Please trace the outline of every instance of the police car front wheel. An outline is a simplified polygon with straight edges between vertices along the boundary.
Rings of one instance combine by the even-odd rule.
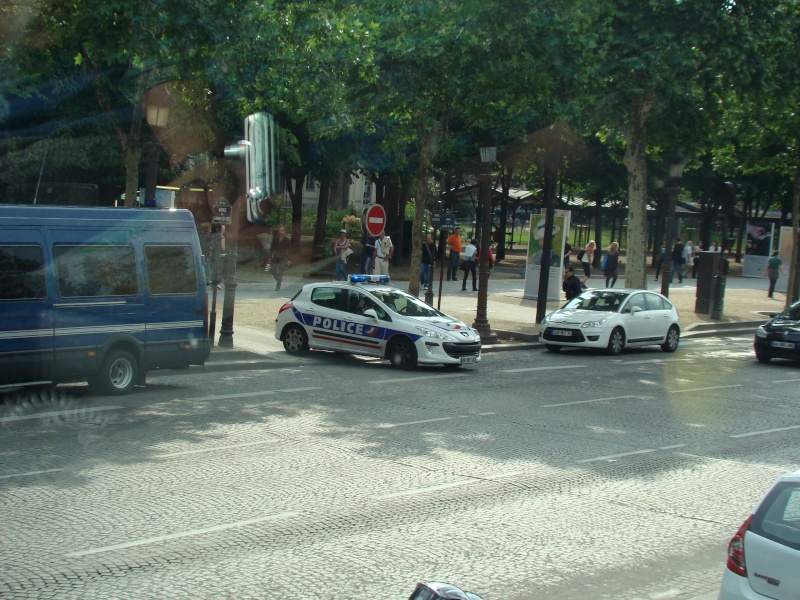
[[[399,337],[392,341],[389,347],[387,355],[393,366],[403,369],[412,369],[416,366],[417,360],[417,352],[414,344],[408,337]]]
[[[289,325],[284,331],[282,340],[285,351],[291,354],[300,354],[306,352],[308,349],[308,340],[305,332],[299,325]]]

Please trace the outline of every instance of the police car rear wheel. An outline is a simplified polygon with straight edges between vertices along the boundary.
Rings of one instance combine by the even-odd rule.
[[[308,340],[305,332],[299,325],[290,325],[284,330],[283,339],[282,341],[284,346],[285,351],[291,354],[300,354],[306,352],[308,349]]]
[[[138,378],[138,364],[134,357],[126,350],[111,350],[107,355],[99,372],[88,378],[89,386],[98,392],[113,395],[123,395],[129,393],[133,388]]]
[[[408,338],[404,337],[400,337],[392,342],[388,353],[388,357],[393,366],[402,369],[411,369],[415,367],[417,362],[417,356],[416,349],[412,341]]]

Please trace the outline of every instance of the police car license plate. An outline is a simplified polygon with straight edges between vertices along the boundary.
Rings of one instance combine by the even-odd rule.
[[[777,341],[772,341],[770,346],[777,348],[789,349],[793,349],[795,348],[795,344],[794,343],[790,343]]]
[[[471,356],[462,356],[464,357],[460,357],[460,363],[462,364],[475,363],[477,362],[477,357]]]
[[[571,337],[572,336],[572,332],[568,330],[563,330],[553,329],[552,331],[551,329],[551,334],[555,336]]]

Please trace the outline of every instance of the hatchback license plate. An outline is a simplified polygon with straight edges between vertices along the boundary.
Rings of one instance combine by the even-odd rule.
[[[465,357],[460,357],[460,360],[461,364],[476,363],[477,361],[477,357],[471,356],[463,356]]]
[[[555,336],[570,337],[572,336],[572,332],[568,330],[559,330],[555,329],[551,331],[551,334]]]
[[[776,341],[772,341],[770,345],[773,347],[777,348],[790,349],[794,349],[796,344],[792,343]]]

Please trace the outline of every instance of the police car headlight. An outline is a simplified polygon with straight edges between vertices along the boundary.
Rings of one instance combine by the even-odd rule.
[[[756,333],[756,337],[761,338],[765,338],[767,337],[767,333],[763,325],[762,325],[757,328]]]
[[[581,324],[581,328],[597,328],[601,327],[605,324],[606,320],[607,319],[600,319],[602,320],[598,320],[585,322]]]
[[[443,340],[448,338],[447,336],[437,331],[427,328],[421,327],[417,327],[417,330],[421,332],[424,336]]]

